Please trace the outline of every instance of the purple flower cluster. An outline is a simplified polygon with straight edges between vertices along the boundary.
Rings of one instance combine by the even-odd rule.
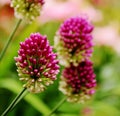
[[[46,36],[43,36],[38,33],[33,33],[35,34],[31,34],[30,37],[25,40],[25,42],[21,42],[20,44],[20,48],[18,52],[18,57],[15,58],[17,67],[18,67],[18,72],[20,77],[22,77],[19,79],[26,82],[24,86],[25,87],[29,89],[29,91],[34,92],[36,93],[44,90],[46,85],[52,84],[54,79],[55,81],[57,75],[59,71],[58,60],[56,60],[56,54],[52,52],[52,48],[49,44],[48,40],[47,40]]]
[[[24,19],[27,23],[32,23],[33,22],[35,18],[39,16],[42,9],[43,3],[44,5],[44,0],[11,0],[11,7],[15,8],[14,9],[15,16],[20,19]]]
[[[95,76],[93,68],[93,63],[89,59],[92,54],[93,50],[93,43],[92,39],[93,39],[91,32],[93,31],[93,27],[91,23],[86,19],[81,17],[74,17],[64,21],[64,22],[60,27],[55,38],[55,47],[57,51],[59,60],[61,65],[65,66],[65,68],[62,73],[59,89],[68,97],[67,100],[73,102],[84,102],[84,100],[90,98],[91,95],[94,94],[95,90],[96,83]]]
[[[81,88],[87,88],[87,89],[95,87],[96,83],[95,76],[92,65],[94,64],[90,61],[88,60],[82,62],[76,67],[72,65],[71,66],[71,67],[64,69],[63,74],[63,76],[67,79],[67,83],[73,87],[74,89],[73,88],[73,93],[79,93]]]
[[[94,95],[95,90],[94,88],[96,85],[96,81],[95,79],[96,75],[94,74],[93,67],[93,63],[89,60],[85,60],[85,61],[80,62],[78,66],[73,66],[73,65],[72,63],[70,67],[64,69],[62,73],[62,81],[60,82],[65,83],[60,85],[60,90],[65,94],[68,96],[68,101],[75,102],[82,102],[86,99],[88,99],[93,93]]]
[[[91,56],[93,51],[92,46],[93,48],[93,43],[92,39],[93,39],[91,32],[93,31],[93,27],[91,23],[86,19],[81,17],[73,17],[63,22],[63,23],[60,27],[60,28],[57,33],[55,39],[55,47],[57,51],[59,56],[60,64],[65,66],[69,66],[70,63],[73,63],[74,65],[78,65],[80,61]]]
[[[91,32],[93,31],[93,27],[86,19],[79,17],[75,17],[77,18],[71,18],[65,21],[61,26],[59,31],[60,37],[61,40],[64,41],[64,47],[67,47],[72,54],[74,54],[74,52],[84,51],[83,50],[86,52],[82,55],[86,55],[89,56],[92,51],[90,48],[93,46],[92,37]]]

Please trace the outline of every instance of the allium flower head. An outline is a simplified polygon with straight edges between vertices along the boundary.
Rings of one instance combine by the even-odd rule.
[[[60,28],[57,33],[55,37],[55,47],[57,51],[59,56],[60,62],[63,65],[67,65],[71,63],[75,64],[73,65],[78,65],[79,62],[83,59],[87,57],[90,57],[93,50],[92,51],[92,47],[93,45],[91,32],[93,31],[93,27],[87,20],[87,19],[80,17],[74,17],[65,21],[60,27]]]
[[[81,103],[85,101],[87,98],[88,100],[93,93],[94,95],[95,90],[94,87],[96,86],[96,82],[95,77],[96,77],[93,70],[93,63],[91,61],[87,60],[80,62],[78,66],[73,66],[73,64],[70,64],[72,65],[68,68],[65,68],[62,73],[61,82],[60,80],[60,85],[59,89],[67,96],[67,100],[71,102],[76,102]]]
[[[18,70],[17,69],[21,81],[24,81],[24,87],[25,87],[31,92],[37,93],[43,91],[46,87],[47,86],[53,83],[53,82],[56,78],[56,74],[57,75],[59,71],[58,60],[56,60],[56,54],[52,52],[52,48],[49,44],[48,40],[47,40],[46,36],[43,36],[38,33],[33,33],[35,34],[31,34],[30,37],[25,40],[25,42],[21,42],[20,44],[20,48],[18,52],[18,57],[15,57],[15,59]]]
[[[29,23],[31,23],[36,17],[40,15],[40,11],[43,4],[44,4],[44,0],[11,0],[11,7],[14,7],[15,13],[15,15],[17,18],[24,19]]]

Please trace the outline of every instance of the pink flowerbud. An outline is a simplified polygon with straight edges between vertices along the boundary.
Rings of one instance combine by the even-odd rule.
[[[25,82],[24,87],[28,88],[29,91],[35,93],[37,93],[43,91],[46,87],[47,86],[53,83],[53,82],[56,78],[56,76],[59,72],[59,69],[58,60],[56,60],[56,54],[52,52],[52,47],[50,46],[46,36],[42,36],[42,35],[38,33],[34,33],[30,35],[30,37],[25,40],[26,41],[20,43],[20,48],[18,52],[18,57],[15,57],[16,64],[18,68],[18,72],[20,76],[20,80],[24,81]]]
[[[60,84],[60,89],[64,94],[68,96],[68,101],[75,102],[83,102],[87,99],[89,99],[91,95],[95,93],[95,89],[96,83],[95,76],[93,68],[93,64],[90,60],[86,60],[81,62],[80,62],[78,66],[73,66],[75,65],[71,64],[70,67],[64,69],[62,73],[62,76]]]
[[[93,51],[92,49],[93,45],[94,45],[92,40],[93,38],[91,32],[93,31],[93,27],[91,23],[86,19],[81,17],[73,17],[63,22],[63,23],[60,27],[55,37],[55,47],[58,53],[58,57],[60,61],[60,65],[61,64],[65,66],[69,66],[70,63],[72,63],[77,66],[81,60],[82,60],[91,56]]]

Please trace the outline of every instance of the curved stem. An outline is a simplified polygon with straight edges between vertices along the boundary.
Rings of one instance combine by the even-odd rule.
[[[24,97],[23,94],[25,93],[26,89],[25,87],[16,97],[8,107],[2,114],[1,116],[6,116],[9,111],[15,107],[20,100]]]
[[[6,44],[3,49],[0,55],[0,61],[1,61],[10,43],[15,34],[15,33],[17,30],[22,20],[23,19],[19,19],[16,25],[15,26],[14,30],[13,31],[9,37],[7,42],[6,43]]]
[[[65,102],[66,98],[67,97],[64,97],[52,110],[47,116],[51,116],[61,105]]]

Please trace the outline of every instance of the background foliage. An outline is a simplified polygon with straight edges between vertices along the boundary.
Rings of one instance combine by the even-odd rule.
[[[82,8],[75,9],[71,12],[78,13],[82,13],[87,11],[87,13],[95,26],[95,30],[93,34],[95,43],[94,52],[92,59],[94,63],[94,67],[96,75],[97,82],[96,93],[92,98],[92,99],[88,101],[84,104],[75,104],[66,102],[55,112],[57,116],[120,116],[120,46],[120,33],[119,35],[120,29],[119,24],[120,17],[119,13],[120,9],[120,0],[76,0],[76,1]],[[64,17],[64,12],[59,19],[57,16],[58,14],[56,9],[56,14],[52,19],[49,15],[47,21],[45,16],[41,16],[42,18],[38,18],[33,24],[27,25],[23,22],[18,31],[14,39],[10,45],[5,56],[0,64],[0,115],[4,110],[11,102],[14,97],[20,92],[22,88],[22,84],[18,80],[19,78],[17,74],[15,65],[14,56],[17,56],[17,51],[19,48],[19,42],[24,40],[32,32],[39,32],[43,34],[47,35],[51,45],[55,43],[53,41],[55,33],[63,20],[72,16],[73,14]],[[54,84],[49,87],[45,92],[37,94],[28,94],[16,107],[13,111],[9,113],[9,116],[38,116],[47,115],[51,110],[64,96],[58,89],[59,83],[60,73],[57,79]],[[14,18],[13,11],[9,6],[9,1],[5,3],[1,1],[0,8],[0,51],[1,51],[9,35],[15,24],[17,19]],[[60,4],[64,5],[69,3],[73,0],[68,0],[64,1],[60,0],[56,3],[60,9]],[[50,4],[50,0],[46,0],[48,6]],[[73,4],[73,8],[78,7]],[[71,9],[67,5],[65,8]],[[94,8],[94,12],[89,9]],[[100,15],[100,17],[97,16],[98,12]],[[44,8],[42,13],[45,13]],[[58,7],[56,6],[52,6],[56,8]],[[62,66],[61,69],[62,71]]]

